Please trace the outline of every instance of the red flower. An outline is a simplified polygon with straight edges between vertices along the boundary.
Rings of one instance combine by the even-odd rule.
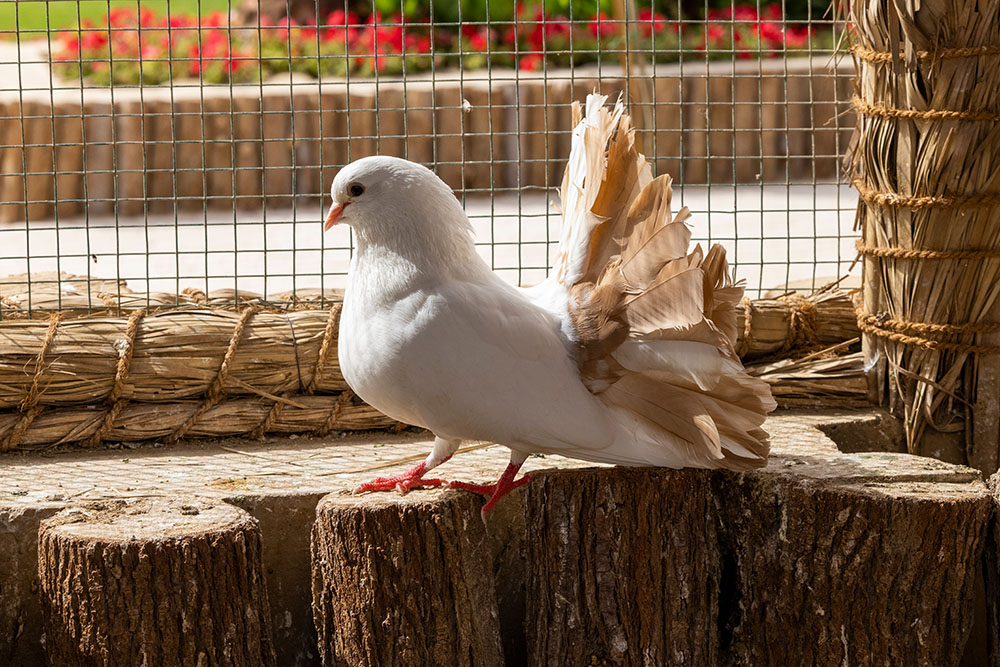
[[[210,13],[207,17],[203,17],[200,23],[200,27],[215,28],[228,27],[229,23],[229,17],[225,12],[219,11],[215,11]]]
[[[361,24],[359,17],[353,13],[346,13],[342,10],[337,9],[329,14],[323,27],[324,29],[321,35],[321,40],[325,42],[340,42],[346,45],[353,42],[357,37],[358,29],[354,27]]]
[[[618,31],[618,25],[603,11],[597,14],[591,21],[589,27],[591,34],[599,39],[603,39],[615,35]]]
[[[462,26],[461,32],[468,42],[471,49],[478,52],[485,52],[489,50],[490,42],[490,34],[487,27],[467,24]]]
[[[134,27],[137,23],[137,17],[135,11],[131,9],[123,7],[119,7],[111,10],[108,14],[105,20],[105,25],[112,27]]]
[[[568,37],[572,31],[571,24],[565,16],[546,16],[540,7],[530,23],[522,29],[522,33],[526,38],[528,44],[532,50],[543,51],[550,40],[559,37]]]
[[[541,69],[543,64],[543,58],[541,54],[535,53],[524,55],[519,58],[518,65],[519,69],[527,71],[536,71]]]
[[[142,8],[139,17],[139,25],[145,28],[159,27],[159,21],[155,12],[148,8]]]
[[[59,34],[58,40],[62,43],[63,49],[61,53],[58,57],[61,59],[65,59],[67,54],[76,54],[79,50],[80,42],[76,33],[68,32],[64,32]]]
[[[87,30],[81,34],[81,41],[84,49],[91,50],[100,49],[104,47],[108,44],[108,38],[106,30],[93,28]]]
[[[668,24],[665,16],[656,12],[649,8],[639,9],[638,16],[639,23],[638,25],[639,33],[644,37],[649,38],[665,29]]]
[[[169,20],[168,27],[172,29],[180,29],[193,27],[194,23],[189,15],[172,15]]]
[[[803,48],[807,46],[811,35],[811,30],[807,25],[806,27],[796,28],[791,28],[786,31],[786,43],[788,47],[797,48]]]
[[[426,35],[412,33],[408,33],[406,37],[407,53],[414,53],[423,54],[430,53],[432,46],[430,38]]]

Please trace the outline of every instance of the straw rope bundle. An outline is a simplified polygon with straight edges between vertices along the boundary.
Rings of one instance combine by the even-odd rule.
[[[858,326],[864,332],[870,396],[904,418],[910,452],[935,451],[992,472],[997,468],[997,441],[1000,430],[1000,205],[1000,0],[935,0],[918,3],[856,0],[849,5],[856,43],[852,47],[858,72],[854,105],[859,118],[850,162],[860,197],[857,219],[863,233],[858,249],[864,260],[864,309],[858,313]],[[921,446],[927,436],[935,441]]]
[[[748,367],[748,372],[768,382],[776,401],[784,407],[803,406],[813,406],[861,407],[867,405],[867,386],[864,373],[862,353],[848,350],[861,339],[855,338],[798,359],[782,359],[774,362],[757,364]]]
[[[170,442],[186,436],[223,436],[386,428],[396,423],[360,401],[350,391],[338,369],[336,341],[340,310],[339,293],[310,294],[291,302],[283,294],[268,298],[229,291],[146,296],[115,282],[115,293],[108,292],[104,283],[64,274],[41,280],[38,275],[16,287],[17,277],[6,279],[4,303],[60,304],[71,309],[53,312],[48,319],[5,319],[0,325],[0,451],[75,443],[88,444],[156,439]],[[807,298],[791,296],[744,303],[739,346],[745,359],[805,351],[858,336],[850,295],[830,289]],[[227,308],[202,305],[214,302],[234,304]],[[146,304],[170,304],[158,312]]]

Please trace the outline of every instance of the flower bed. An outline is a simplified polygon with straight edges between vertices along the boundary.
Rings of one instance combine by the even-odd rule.
[[[693,58],[724,59],[771,58],[833,44],[828,30],[818,31],[809,25],[786,22],[777,3],[758,9],[748,4],[708,12],[704,20],[671,20],[650,9],[641,10],[633,22],[614,21],[603,11],[583,21],[546,13],[540,8],[519,7],[513,21],[437,25],[430,21],[413,21],[401,15],[373,14],[366,18],[338,9],[317,24],[299,25],[288,19],[274,24],[262,18],[260,27],[231,25],[229,16],[219,11],[200,17],[181,15],[161,16],[150,10],[113,9],[99,25],[86,20],[79,30],[59,33],[51,52],[60,76],[96,85],[160,84],[194,76],[207,83],[252,82],[287,70],[318,76],[363,76],[412,73],[447,67],[477,69],[489,66],[530,70],[581,65],[602,60],[617,62],[627,44],[629,51],[649,54],[659,63]]]

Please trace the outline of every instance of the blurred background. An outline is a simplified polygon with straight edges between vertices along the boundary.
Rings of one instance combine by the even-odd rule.
[[[750,296],[810,290],[847,275],[855,258],[853,223],[856,196],[842,181],[840,165],[854,122],[850,104],[852,63],[836,52],[845,27],[818,2],[656,1],[437,2],[430,0],[182,0],[154,2],[83,0],[76,2],[5,2],[0,11],[0,318],[60,307],[78,296],[97,309],[92,292],[141,293],[150,305],[183,304],[182,294],[273,295],[318,298],[343,285],[352,246],[349,229],[321,233],[330,182],[343,163],[375,153],[403,156],[431,167],[455,190],[472,218],[483,255],[511,283],[531,284],[545,275],[558,234],[557,191],[569,149],[571,103],[594,91],[628,100],[642,147],[657,173],[674,177],[676,206],[690,206],[696,241],[723,243]]]

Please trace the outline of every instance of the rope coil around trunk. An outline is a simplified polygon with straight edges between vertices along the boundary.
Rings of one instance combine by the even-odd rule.
[[[1000,259],[1000,249],[994,250],[940,250],[905,248],[883,247],[865,244],[862,240],[858,239],[855,244],[857,250],[860,255],[884,258],[920,260],[969,260]]]
[[[968,47],[948,49],[933,51],[921,50],[916,52],[917,58],[923,61],[927,61],[995,55],[1000,55],[1000,44],[975,47]],[[864,61],[876,63],[889,63],[896,59],[901,61],[905,59],[905,53],[901,52],[897,53],[876,50],[856,44],[849,49],[855,56]]]
[[[860,177],[856,177],[851,181],[859,193],[860,198],[869,204],[888,207],[905,208],[916,210],[931,208],[942,209],[962,209],[1000,206],[1000,194],[988,193],[981,193],[973,195],[922,195],[918,196],[902,195],[895,193],[878,191],[870,187]]]
[[[990,355],[1000,354],[1000,345],[980,345],[943,340],[939,338],[973,335],[1000,333],[1000,323],[979,323],[941,324],[903,321],[891,318],[884,314],[874,315],[858,309],[858,327],[864,333],[909,346],[935,350],[950,351],[969,354]]]
[[[897,118],[923,120],[957,120],[981,122],[1000,122],[1000,114],[991,112],[965,111],[942,109],[931,109],[927,110],[905,109],[896,108],[877,103],[870,103],[855,95],[852,99],[852,104],[857,111],[866,116],[877,116],[891,118]]]

